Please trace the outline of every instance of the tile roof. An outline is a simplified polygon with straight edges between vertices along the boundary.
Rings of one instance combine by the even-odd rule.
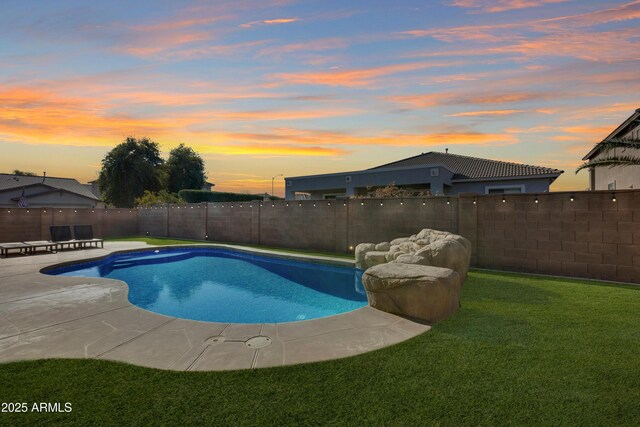
[[[86,197],[96,200],[99,200],[86,186],[71,178],[66,178],[46,177],[43,182],[43,176],[23,176],[11,174],[4,174],[0,173],[0,191],[24,187],[32,185],[41,184],[57,189],[62,189]]]
[[[561,170],[537,166],[479,158],[447,153],[435,152],[426,153],[369,169],[369,170],[426,165],[433,164],[441,164],[454,172],[453,180],[463,179],[498,178],[518,177],[542,175],[559,175],[565,172]]]

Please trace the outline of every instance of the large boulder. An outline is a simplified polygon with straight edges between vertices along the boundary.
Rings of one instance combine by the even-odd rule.
[[[470,262],[470,252],[467,251],[464,245],[456,240],[446,238],[434,242],[424,247],[415,253],[415,256],[421,257],[425,259],[424,264],[439,267],[452,269],[460,274],[463,284],[466,279]],[[394,262],[401,262],[398,257]]]
[[[386,256],[386,252],[378,251],[368,251],[365,256],[365,263],[367,267],[372,267],[381,264],[387,263]]]
[[[365,260],[365,256],[367,252],[376,250],[375,249],[376,244],[372,243],[361,243],[356,246],[355,251],[355,259],[357,268],[366,268]]]
[[[375,245],[375,250],[385,252],[390,250],[390,246],[391,246],[389,242],[382,242]]]
[[[441,320],[456,312],[459,307],[461,281],[458,273],[450,269],[414,264],[388,263],[375,266],[365,271],[362,278],[369,302],[372,307],[391,313],[433,323]]]

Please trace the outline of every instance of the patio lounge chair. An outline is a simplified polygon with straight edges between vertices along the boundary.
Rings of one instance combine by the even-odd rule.
[[[30,254],[35,254],[39,248],[43,248],[48,251],[57,252],[58,245],[56,242],[46,241],[25,241],[27,242],[21,242],[31,247],[27,249]]]
[[[19,252],[28,255],[31,250],[31,245],[27,244],[23,242],[18,242],[14,243],[0,243],[0,256],[7,257],[10,250],[19,250]]]
[[[104,239],[94,238],[93,233],[92,225],[74,225],[74,236],[76,240],[83,246],[81,247],[92,246],[94,243],[96,248],[98,247],[99,243],[103,249],[104,245]]]
[[[51,242],[55,243],[62,250],[66,244],[70,249],[73,244],[73,248],[77,248],[79,243],[77,240],[72,240],[71,230],[70,226],[66,225],[67,226],[50,226]]]

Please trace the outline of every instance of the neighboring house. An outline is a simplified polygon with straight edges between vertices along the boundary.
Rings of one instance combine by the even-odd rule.
[[[41,176],[27,176],[8,174],[0,174],[0,207],[18,207],[24,190],[26,206],[34,208],[40,207],[93,208],[103,206],[99,199],[86,186],[71,178],[60,178]]]
[[[86,187],[99,199],[101,199],[101,193],[99,189],[98,182],[98,180],[93,180],[88,182],[88,184],[82,184]]]
[[[603,167],[591,168],[589,171],[589,186],[590,190],[604,190],[627,189],[631,188],[640,189],[640,166],[628,166],[622,167],[618,166],[616,167]],[[613,139],[620,139],[629,138],[640,139],[640,107],[626,120],[601,142],[595,145],[593,149],[582,159],[586,161],[591,161],[614,156],[622,156],[627,155],[636,156],[640,155],[640,150],[624,150],[616,149],[603,154],[600,149],[602,143]]]
[[[487,194],[504,193],[547,192],[551,183],[561,175],[563,171],[549,168],[438,152],[428,152],[423,154],[361,171],[346,172],[285,178],[286,200],[294,200],[297,193],[308,193],[311,199],[326,199],[364,195],[371,189],[388,185],[392,183],[400,187],[429,191],[434,195],[451,195],[461,193],[482,193]]]
[[[208,191],[212,191],[212,188],[216,185],[210,182],[205,182],[203,185],[202,190]]]

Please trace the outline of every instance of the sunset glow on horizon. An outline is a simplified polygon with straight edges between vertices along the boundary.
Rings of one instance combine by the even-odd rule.
[[[18,169],[87,181],[95,179],[105,153],[128,136],[147,137],[159,143],[164,154],[182,142],[192,147],[204,157],[208,178],[219,191],[270,192],[274,175],[297,176],[365,169],[432,150],[555,168],[566,171],[550,188],[555,191],[587,188],[587,173],[573,174],[585,154],[640,107],[638,98],[640,59],[640,1],[514,0],[478,0],[313,2],[290,0],[187,1],[91,2],[61,0],[56,2],[4,2],[0,20],[0,173]],[[283,178],[276,178],[277,195],[283,195]]]

